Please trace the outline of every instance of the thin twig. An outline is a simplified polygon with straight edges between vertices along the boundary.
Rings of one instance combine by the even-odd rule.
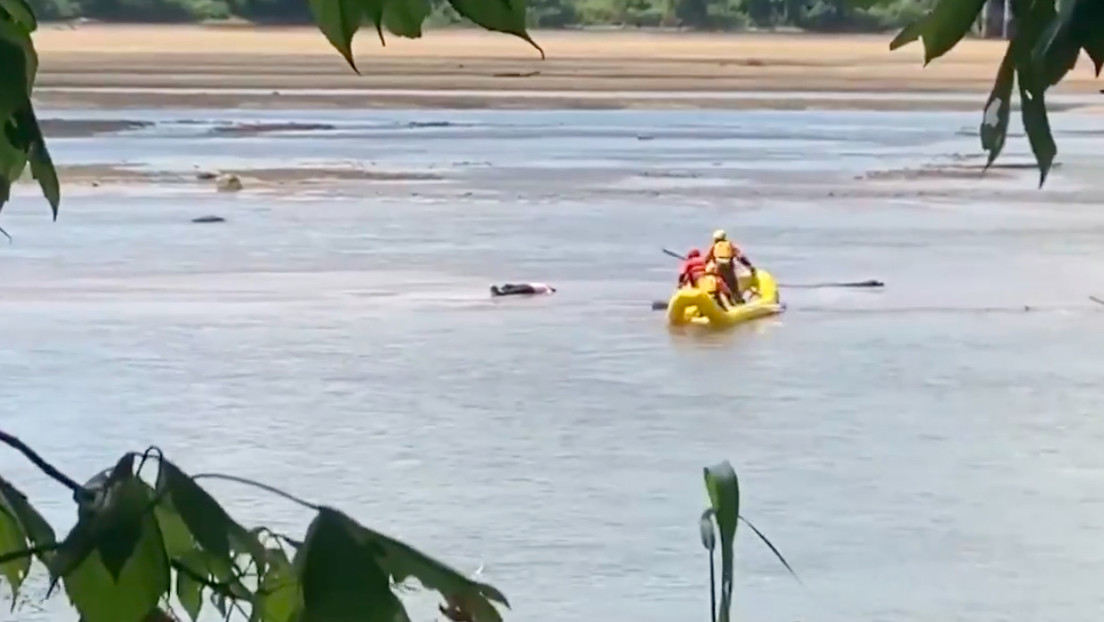
[[[156,452],[156,457],[159,462],[163,460],[163,452],[158,446],[151,446],[142,454],[142,458],[137,469],[136,473],[140,475],[143,467],[153,452]]]
[[[0,565],[13,561],[31,557],[36,557],[46,553],[54,551],[62,547],[62,543],[53,543],[44,545],[38,546],[16,551],[10,551],[0,555]]]
[[[19,451],[45,474],[68,488],[77,496],[87,496],[88,492],[77,482],[46,461],[32,449],[16,437],[0,430],[0,441]]]
[[[239,597],[233,593],[235,585],[231,583],[213,582],[176,560],[171,560],[169,565],[179,573],[183,574],[204,587],[234,599]],[[235,577],[240,585],[240,577]],[[243,584],[241,589],[245,589]]]
[[[192,476],[192,480],[209,479],[225,480],[238,483],[254,487],[282,497],[306,508],[317,511],[321,510],[321,506],[304,500],[291,494],[269,485],[245,478],[230,475],[214,473],[209,473]]]

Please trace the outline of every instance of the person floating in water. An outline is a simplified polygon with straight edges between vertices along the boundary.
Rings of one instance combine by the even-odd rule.
[[[492,296],[529,295],[553,294],[557,291],[555,288],[545,283],[534,282],[530,283],[512,284],[508,283],[500,286],[492,285],[490,289]]]

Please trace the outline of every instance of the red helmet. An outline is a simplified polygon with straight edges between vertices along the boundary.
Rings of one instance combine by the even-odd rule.
[[[701,252],[698,248],[694,248],[689,251],[689,252],[687,256],[688,258],[692,258],[701,256]]]

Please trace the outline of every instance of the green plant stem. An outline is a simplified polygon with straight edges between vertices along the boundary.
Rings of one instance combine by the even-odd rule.
[[[38,546],[16,551],[11,551],[0,555],[0,565],[13,561],[41,555],[58,549],[63,545],[60,543],[54,543],[46,545]]]
[[[711,549],[708,553],[709,559],[709,575],[710,585],[711,621],[716,622],[717,616],[716,593],[715,570],[715,558],[714,553]]]
[[[80,484],[47,462],[37,453],[15,436],[0,430],[0,442],[5,444],[19,451],[45,474],[68,488],[79,498],[89,494]]]

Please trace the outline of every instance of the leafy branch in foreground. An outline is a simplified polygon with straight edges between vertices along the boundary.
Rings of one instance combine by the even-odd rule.
[[[1013,35],[997,72],[994,85],[986,104],[979,132],[983,149],[988,152],[987,168],[992,165],[1003,149],[1008,129],[1013,85],[1018,85],[1023,124],[1040,173],[1040,187],[1044,185],[1057,153],[1048,118],[1045,95],[1048,89],[1061,81],[1075,65],[1082,50],[1089,56],[1098,77],[1104,64],[1104,3],[1097,0],[1012,0]],[[950,51],[967,33],[985,5],[985,0],[940,0],[925,16],[905,27],[889,45],[893,50],[922,39],[925,53],[925,65]]]
[[[737,474],[729,462],[724,462],[704,469],[704,478],[711,505],[701,516],[700,523],[702,544],[708,552],[710,564],[711,622],[729,622],[731,616],[735,537],[738,522],[742,521],[762,540],[791,575],[797,579],[793,569],[774,545],[761,531],[740,514],[740,494]],[[716,536],[719,530],[721,541],[722,567],[721,586],[721,601],[719,607],[716,598],[715,556]]]
[[[21,177],[28,166],[51,207],[53,218],[57,218],[61,197],[59,179],[37,119],[31,99],[38,67],[38,57],[32,41],[32,34],[37,28],[37,19],[27,0],[0,0],[0,137],[0,211],[8,201],[12,185]],[[429,0],[308,0],[310,9],[320,30],[351,67],[357,72],[351,42],[363,23],[374,24],[383,44],[385,30],[397,36],[415,38],[422,36],[422,27],[430,12]],[[543,51],[526,30],[526,0],[448,0],[449,4],[461,15],[484,29],[513,35],[529,43],[544,57]]]
[[[502,622],[496,604],[509,607],[505,596],[492,586],[472,580],[407,545],[365,527],[338,509],[306,502],[271,487],[226,475],[189,476],[157,451],[130,453],[83,485],[78,485],[16,438],[0,430],[0,442],[18,450],[54,480],[71,489],[77,505],[78,522],[60,542],[52,529],[21,492],[0,476],[0,577],[11,587],[14,602],[36,559],[50,574],[50,595],[60,586],[85,622],[137,622],[167,619],[167,600],[173,595],[194,622],[207,602],[226,620],[236,615],[254,622],[305,622],[338,620],[342,622],[409,622],[406,610],[394,591],[410,578],[439,593],[451,615],[473,622]],[[285,497],[316,513],[301,542],[263,528],[245,529],[196,480],[217,478],[257,486]],[[156,477],[142,477],[145,471],[156,462]]]

